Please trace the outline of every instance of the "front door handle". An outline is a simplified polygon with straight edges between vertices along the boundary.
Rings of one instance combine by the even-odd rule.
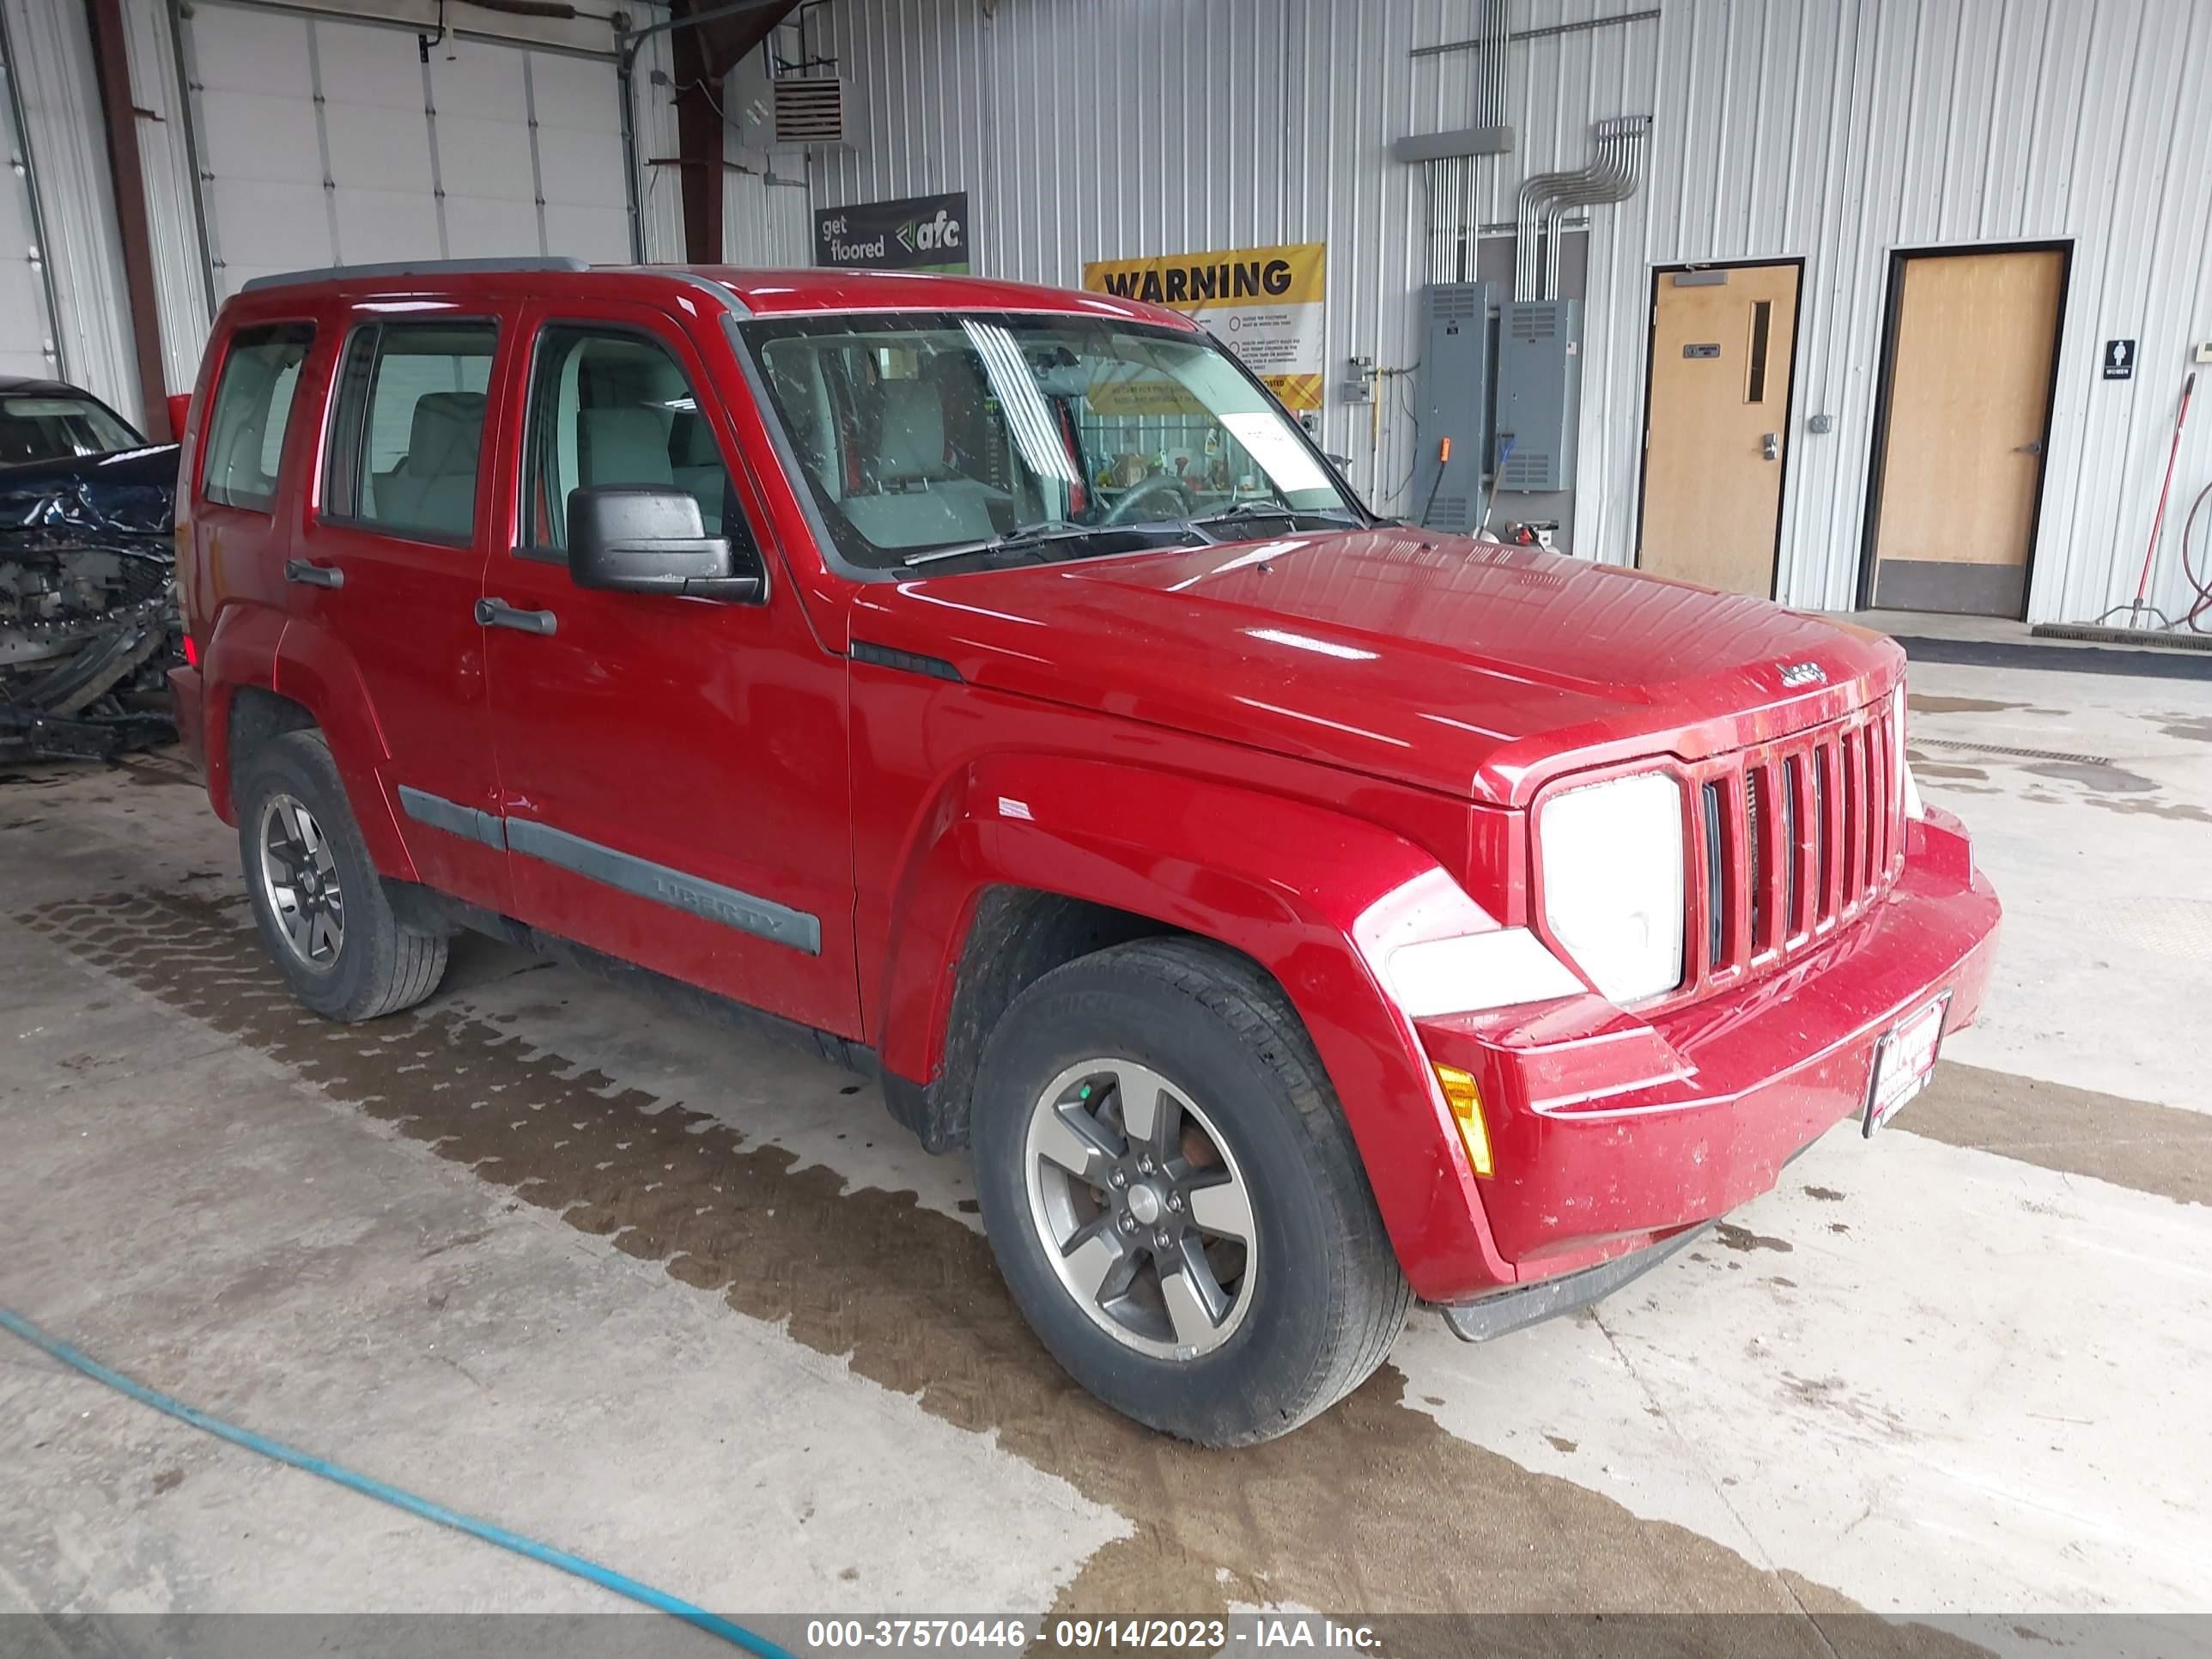
[[[2021,453],[2032,456],[2040,456],[2044,451],[2043,441],[2038,439],[2014,447],[2013,453]]]
[[[1780,459],[1779,433],[1769,432],[1763,435],[1762,447],[1763,458],[1771,462]]]
[[[290,582],[332,589],[343,587],[345,574],[339,568],[316,565],[304,559],[287,559],[283,568],[286,580]]]
[[[542,635],[552,635],[556,630],[556,615],[550,610],[528,611],[511,606],[500,598],[481,598],[475,603],[474,614],[479,624],[489,627],[501,627]]]

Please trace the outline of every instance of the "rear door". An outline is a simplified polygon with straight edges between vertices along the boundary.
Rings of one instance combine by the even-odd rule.
[[[812,1026],[858,1035],[843,660],[822,651],[758,526],[765,521],[703,358],[679,321],[652,307],[609,304],[534,310],[528,380],[516,400],[520,442],[501,455],[514,532],[487,575],[486,605],[500,606],[486,637],[515,915],[550,933]],[[707,532],[756,549],[773,580],[759,605],[580,589],[566,567],[566,506],[571,489],[592,484],[658,485],[696,495]],[[734,384],[726,343],[715,346]]]
[[[317,495],[284,567],[295,628],[285,641],[294,674],[319,679],[315,702],[358,697],[369,706],[386,752],[379,776],[420,878],[433,887],[490,909],[507,909],[506,863],[498,837],[483,629],[475,614],[486,564],[488,498],[480,460],[503,343],[497,319],[422,301],[401,311],[367,307],[351,315],[337,362]]]

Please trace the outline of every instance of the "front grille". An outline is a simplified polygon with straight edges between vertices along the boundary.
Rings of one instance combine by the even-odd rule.
[[[1881,896],[1895,879],[1903,860],[1902,780],[1897,775],[1893,708],[1886,699],[1836,723],[1700,763],[1689,770],[1698,810],[1691,817],[1698,840],[1690,861],[1691,887],[1683,992],[1693,994],[1722,987],[1789,959],[1856,918]]]

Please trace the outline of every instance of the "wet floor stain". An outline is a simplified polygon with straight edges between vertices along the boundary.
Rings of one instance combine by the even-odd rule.
[[[2153,780],[2109,762],[2047,762],[2030,765],[2025,769],[2041,777],[2078,783],[2093,791],[2106,793],[2138,793],[2154,792],[2158,787]]]
[[[1990,713],[2025,708],[2028,706],[2023,702],[1996,701],[1978,698],[1925,694],[1908,694],[1908,709],[1910,713],[1931,714],[1941,714]]]
[[[2171,715],[2163,717],[2159,728],[2163,735],[2187,741],[2212,744],[2212,715]]]
[[[1794,1246],[1785,1240],[1757,1233],[1737,1224],[1723,1222],[1715,1226],[1716,1241],[1727,1249],[1743,1253],[1762,1250],[1786,1253],[1794,1252]]]
[[[1406,1378],[1389,1366],[1336,1408],[1286,1438],[1233,1454],[1206,1453],[1159,1437],[1103,1409],[1059,1372],[1018,1316],[978,1234],[902,1193],[846,1188],[842,1175],[743,1135],[718,1118],[636,1088],[452,1006],[360,1026],[331,1025],[301,1010],[266,963],[240,908],[169,894],[136,893],[52,904],[18,919],[61,948],[294,1069],[296,1074],[480,1178],[756,1318],[782,1323],[791,1338],[996,1443],[1129,1519],[1133,1534],[1097,1553],[1063,1595],[1058,1611],[1219,1613],[1233,1602],[1426,1613],[1727,1610],[1772,1613],[1730,1632],[1698,1620],[1650,1652],[1959,1654],[1975,1650],[1934,1631],[1866,1620],[1838,1594],[1793,1575],[1766,1571],[1686,1528],[1638,1518],[1609,1498],[1460,1440],[1405,1401]],[[1462,1653],[1470,1632],[1450,1620],[1386,1629],[1391,1653]],[[1556,1651],[1571,1630],[1556,1620],[1528,1632],[1537,1650]],[[1729,1248],[1789,1249],[1789,1244],[1723,1226]]]
[[[1808,1196],[1818,1201],[1827,1202],[1837,1202],[1844,1200],[1847,1195],[1841,1191],[1823,1186],[1808,1186],[1801,1189]]]
[[[2212,823],[2212,812],[2193,804],[2164,799],[2119,799],[2091,797],[2088,804],[2100,808],[2130,815],[2148,815],[2179,822]]]
[[[1987,781],[1989,775],[1984,769],[1950,763],[1925,760],[1915,755],[1911,763],[1913,775],[1921,780],[1961,781]]]

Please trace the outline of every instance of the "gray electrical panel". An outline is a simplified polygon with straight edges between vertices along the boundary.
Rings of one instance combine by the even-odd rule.
[[[1418,445],[1411,507],[1417,522],[1429,527],[1462,532],[1473,532],[1482,510],[1483,479],[1489,455],[1489,406],[1492,285],[1486,283],[1432,284],[1424,289],[1425,333],[1415,393]],[[1442,460],[1442,443],[1447,437],[1452,442],[1449,460]]]
[[[1497,487],[1500,491],[1553,492],[1570,490],[1574,487],[1581,372],[1582,301],[1564,299],[1506,302],[1499,317],[1495,428],[1498,454]]]

